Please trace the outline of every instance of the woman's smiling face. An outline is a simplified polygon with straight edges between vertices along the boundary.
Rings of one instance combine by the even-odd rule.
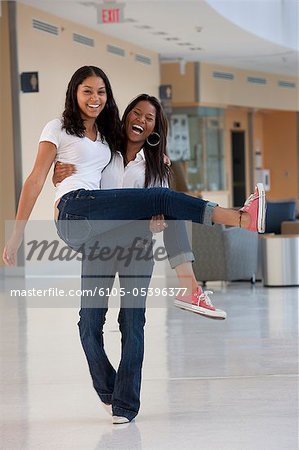
[[[156,110],[154,106],[148,101],[144,100],[137,103],[128,114],[126,121],[126,133],[128,140],[135,143],[139,142],[143,144],[150,134],[154,131],[156,120]]]
[[[107,101],[107,97],[106,88],[104,81],[100,77],[96,76],[90,76],[85,79],[78,87],[77,92],[77,100],[81,115],[82,119],[96,119],[98,115],[102,112],[105,106]]]

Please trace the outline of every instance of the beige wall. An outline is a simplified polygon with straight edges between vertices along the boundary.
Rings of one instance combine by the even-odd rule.
[[[200,63],[198,73],[195,64],[190,62],[186,66],[185,74],[180,74],[180,63],[161,63],[161,83],[172,85],[173,103],[174,107],[188,106],[205,105],[231,105],[245,107],[262,108],[294,111],[299,110],[299,78],[275,75],[267,73],[241,70],[227,67],[203,63]],[[247,77],[263,78],[267,80],[265,85],[254,84],[247,82]],[[220,72],[229,74],[233,76],[233,80],[227,79],[215,78],[212,72]],[[289,82],[295,84],[295,88],[281,87],[277,85],[279,81]]]
[[[249,129],[248,114],[251,113],[251,109],[235,108],[227,108],[225,114],[225,144],[227,160],[229,188],[232,188],[231,170],[230,133],[233,128],[233,122],[240,122],[240,130],[244,130],[246,134],[246,188],[248,194],[252,187],[250,185],[250,174],[252,170],[253,182],[257,182],[256,165],[256,152],[261,153],[261,169],[270,169],[270,191],[267,192],[267,198],[271,200],[275,200],[291,198],[295,198],[299,196],[298,164],[297,119],[296,112],[265,110],[253,112],[252,129],[252,148],[250,148],[249,137],[250,130]]]
[[[0,205],[0,249],[3,249],[5,229],[5,220],[14,218],[15,212],[14,170],[13,165],[14,161],[13,157],[12,128],[12,113],[11,96],[10,73],[9,39],[8,32],[8,11],[7,2],[2,2],[2,14],[0,17],[0,88],[1,95],[0,110],[0,196],[1,200]],[[3,266],[2,257],[0,259],[0,267]]]
[[[122,111],[130,100],[140,93],[147,92],[153,95],[157,95],[160,82],[159,59],[157,54],[118,40],[97,32],[19,3],[18,8],[17,28],[18,32],[19,71],[38,71],[39,75],[40,93],[20,93],[22,150],[23,156],[23,173],[24,179],[32,166],[36,153],[38,139],[41,131],[46,122],[60,115],[62,111],[66,88],[68,82],[73,72],[79,67],[86,64],[99,66],[106,72],[111,82],[116,100]],[[34,210],[32,218],[52,218],[52,212],[49,207],[53,200],[53,189],[49,179],[45,188]],[[32,18],[43,21],[58,27],[60,31],[58,36],[32,29]],[[95,47],[89,47],[72,41],[72,33],[78,33],[95,40]],[[118,46],[126,50],[126,56],[122,57],[107,53],[106,48],[107,43]],[[134,61],[136,52],[149,57],[153,60],[151,65],[147,65]]]
[[[194,63],[190,62],[185,65],[185,70],[183,75],[180,70],[180,65],[177,63],[161,63],[160,67],[161,75],[161,84],[172,84],[172,100],[173,104],[177,107],[182,107],[186,105],[190,106],[196,102],[195,81],[195,67]]]
[[[206,64],[201,64],[200,69],[200,101],[204,103],[232,105],[247,107],[286,110],[294,111],[299,110],[299,78],[275,75],[267,73],[239,70],[221,66]],[[213,72],[219,72],[232,74],[234,78],[232,80],[228,79],[221,79],[213,77]],[[266,84],[262,85],[249,83],[247,77],[261,78],[266,79]],[[281,87],[277,85],[279,81],[295,83],[296,88]]]
[[[276,199],[299,198],[298,163],[297,121],[296,113],[290,112],[272,112],[263,113],[263,138],[264,142],[263,155],[263,162],[264,168],[270,168],[271,189],[268,194],[268,199]]]

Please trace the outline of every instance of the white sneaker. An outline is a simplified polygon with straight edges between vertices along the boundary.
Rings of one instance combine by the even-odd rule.
[[[103,402],[101,402],[103,406],[103,407],[107,413],[108,414],[111,416],[112,416],[112,406],[111,404],[107,404]]]
[[[112,423],[115,424],[123,424],[131,422],[126,417],[120,416],[112,416]]]

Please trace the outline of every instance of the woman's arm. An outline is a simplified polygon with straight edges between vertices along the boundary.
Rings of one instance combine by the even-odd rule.
[[[16,262],[16,255],[22,241],[24,229],[39,195],[42,189],[51,166],[55,158],[57,149],[53,143],[47,142],[40,142],[38,152],[32,171],[25,181],[20,197],[13,231],[12,235],[6,244],[3,253],[3,260],[6,265],[13,266]]]

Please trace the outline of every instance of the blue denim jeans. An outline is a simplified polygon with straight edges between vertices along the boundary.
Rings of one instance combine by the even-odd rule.
[[[148,188],[141,189],[94,190],[90,191],[82,189],[65,194],[61,199],[58,206],[59,214],[57,225],[57,229],[60,236],[68,245],[77,250],[85,243],[96,236],[114,229],[121,227],[126,223],[142,219],[146,220],[156,215],[163,214],[167,220],[172,219],[180,221],[188,220],[193,222],[211,225],[212,212],[215,204],[185,194],[172,191],[166,188]],[[171,228],[165,230],[164,235],[169,237],[168,241],[170,246],[172,242],[179,242],[183,238],[177,235],[178,227]],[[173,254],[176,252],[167,247],[168,253]],[[171,229],[175,234],[175,239],[170,235]]]
[[[112,404],[113,414],[126,417],[131,420],[137,415],[140,407],[140,394],[144,345],[145,306],[147,289],[151,278],[153,267],[153,258],[144,258],[139,261],[132,260],[128,266],[125,261],[115,258],[105,261],[95,259],[91,261],[87,258],[82,260],[82,276],[81,280],[82,292],[92,291],[96,288],[100,288],[105,295],[97,296],[92,298],[82,296],[81,305],[79,327],[81,341],[87,360],[94,388],[103,403]],[[104,348],[104,337],[103,328],[108,308],[109,295],[117,272],[119,276],[120,286],[124,293],[121,297],[121,305],[118,317],[119,328],[121,333],[121,358],[117,371],[111,364]],[[122,243],[121,240],[116,242],[114,235],[112,242],[107,234],[104,241],[109,245]],[[143,253],[147,251],[147,245],[150,244],[151,237],[149,237],[146,244],[142,240],[141,245]]]

